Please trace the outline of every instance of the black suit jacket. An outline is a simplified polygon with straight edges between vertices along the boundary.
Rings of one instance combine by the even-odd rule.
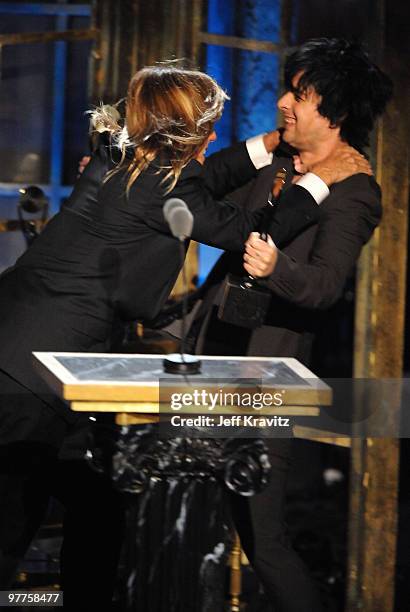
[[[0,277],[0,368],[33,392],[43,395],[50,392],[33,368],[32,351],[106,352],[110,350],[112,338],[124,321],[155,316],[168,296],[181,267],[178,242],[171,234],[163,216],[163,204],[168,197],[184,198],[194,215],[193,239],[218,247],[241,250],[249,232],[257,228],[261,215],[258,211],[238,208],[235,204],[218,201],[219,195],[250,181],[257,174],[243,143],[211,157],[204,170],[198,162],[192,161],[183,170],[175,188],[167,195],[162,181],[166,172],[159,164],[153,164],[137,178],[127,197],[125,172],[118,172],[108,181],[102,181],[107,169],[113,166],[112,149],[102,144],[79,180],[68,203],[49,223],[43,232],[14,266]],[[295,225],[305,227],[313,222],[318,213],[314,200],[298,187],[290,191],[280,214],[271,221],[270,232],[279,243],[287,240]]]
[[[245,330],[220,323],[216,318],[216,306],[219,302],[221,284],[227,273],[243,274],[242,255],[224,252],[207,279],[205,297],[193,326],[197,339],[196,349],[198,353],[218,351],[228,355],[236,353],[267,356],[293,356],[305,363],[309,362],[312,338],[322,311],[335,303],[342,294],[346,281],[353,271],[362,247],[370,238],[381,217],[382,212],[380,190],[373,178],[363,174],[358,174],[332,186],[328,198],[320,205],[321,213],[317,223],[300,232],[295,228],[296,237],[287,241],[279,252],[278,262],[271,277],[262,282],[272,292],[272,301],[265,325],[249,333]],[[291,160],[287,158],[274,158],[273,164],[261,170],[251,183],[235,195],[235,200],[251,208],[262,205],[266,201],[276,170],[284,166],[288,171],[288,184],[293,175]],[[237,337],[244,341],[238,344]]]

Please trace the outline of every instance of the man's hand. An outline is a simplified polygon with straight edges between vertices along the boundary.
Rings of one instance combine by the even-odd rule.
[[[244,268],[251,276],[256,278],[269,276],[273,273],[277,260],[277,249],[269,235],[267,242],[259,238],[259,233],[253,231],[245,244],[244,263]]]
[[[264,135],[263,138],[264,145],[266,149],[267,153],[272,153],[276,149],[280,142],[280,134],[279,130],[274,130]]]
[[[372,176],[373,173],[370,165],[366,158],[353,148],[345,143],[341,143],[327,158],[320,162],[315,163],[305,169],[314,173],[318,176],[329,186],[334,183],[339,182],[355,174],[362,173]]]
[[[91,157],[89,156],[83,156],[79,162],[78,170],[78,174],[82,174],[85,168],[90,161]]]

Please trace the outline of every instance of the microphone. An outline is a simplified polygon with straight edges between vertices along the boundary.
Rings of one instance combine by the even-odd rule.
[[[164,216],[170,228],[172,235],[182,241],[191,236],[193,225],[193,215],[184,201],[178,198],[170,198],[165,203],[163,209]]]
[[[182,312],[180,354],[169,354],[163,361],[164,371],[169,374],[177,374],[181,375],[196,374],[200,372],[201,362],[195,356],[185,353],[186,326],[187,304],[187,295],[188,291],[187,282],[184,266],[185,254],[185,239],[190,237],[193,229],[193,215],[184,201],[178,198],[170,198],[165,203],[163,209],[164,217],[167,222],[174,237],[178,238],[179,242],[181,263],[184,291],[182,301]]]

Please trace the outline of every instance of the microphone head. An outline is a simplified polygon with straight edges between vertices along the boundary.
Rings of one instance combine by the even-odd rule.
[[[169,215],[172,211],[173,210],[178,207],[186,208],[187,206],[185,202],[181,199],[172,197],[174,198],[169,198],[165,203],[163,207],[163,211],[165,219],[169,222]]]
[[[165,219],[169,225],[172,234],[179,239],[183,240],[190,237],[193,229],[193,215],[183,200],[178,198],[170,198],[165,203],[163,209]]]

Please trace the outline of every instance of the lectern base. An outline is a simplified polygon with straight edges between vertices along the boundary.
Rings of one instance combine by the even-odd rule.
[[[113,477],[118,488],[128,494],[127,527],[124,549],[121,587],[124,612],[223,612],[226,608],[225,580],[226,576],[226,562],[230,547],[229,507],[227,501],[228,491],[248,495],[259,491],[265,485],[269,469],[266,459],[264,444],[259,440],[230,440],[205,438],[159,438],[156,425],[122,427],[113,460]]]

